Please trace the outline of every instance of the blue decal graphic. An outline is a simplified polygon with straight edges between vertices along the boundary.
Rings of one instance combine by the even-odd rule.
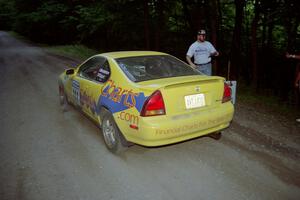
[[[143,105],[147,98],[144,94],[145,93],[135,93],[130,89],[131,90],[122,89],[121,87],[117,87],[112,80],[108,80],[109,84],[103,89],[97,104],[99,109],[102,106],[109,108],[112,113],[118,112],[134,107],[140,112],[141,112]]]
[[[139,93],[139,94],[136,98],[136,106],[135,106],[138,111],[141,112],[141,111],[143,107],[144,103],[148,97],[146,97],[145,98],[144,93]]]

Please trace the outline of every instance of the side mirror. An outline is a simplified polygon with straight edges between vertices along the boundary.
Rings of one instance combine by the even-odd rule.
[[[73,75],[75,72],[75,70],[73,69],[67,69],[66,71],[66,75]]]

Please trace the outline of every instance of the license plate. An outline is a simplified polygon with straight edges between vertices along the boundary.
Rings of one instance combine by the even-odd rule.
[[[201,107],[205,106],[205,98],[204,94],[197,94],[193,95],[185,96],[185,105],[187,109],[198,108],[196,107]]]

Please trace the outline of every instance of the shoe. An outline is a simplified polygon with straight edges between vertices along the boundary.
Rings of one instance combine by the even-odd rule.
[[[300,118],[296,119],[297,120],[295,121],[300,123]]]

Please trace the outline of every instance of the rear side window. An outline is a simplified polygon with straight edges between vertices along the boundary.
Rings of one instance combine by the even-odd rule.
[[[110,75],[110,70],[108,62],[105,57],[95,56],[97,57],[93,57],[86,61],[79,69],[79,76],[80,76],[87,79],[92,80],[99,82],[103,82],[107,81]]]
[[[185,63],[171,56],[167,55],[158,55],[156,56],[144,56],[132,57],[122,58],[116,59],[117,63],[130,80],[137,82],[156,79],[173,77],[193,75],[199,75],[200,73],[189,66]]]

